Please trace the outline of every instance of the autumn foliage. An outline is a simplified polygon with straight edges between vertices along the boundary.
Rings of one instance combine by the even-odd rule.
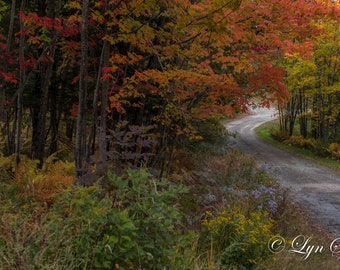
[[[324,34],[327,29],[318,23],[327,17],[335,19],[339,11],[335,5],[303,0],[293,1],[274,0],[268,1],[243,1],[235,0],[191,1],[187,0],[155,1],[124,0],[70,1],[59,0],[42,3],[34,1],[25,7],[25,1],[13,1],[13,6],[2,4],[6,11],[0,19],[0,116],[4,155],[16,154],[19,162],[21,152],[39,160],[41,167],[46,156],[59,151],[60,140],[68,140],[70,145],[75,144],[77,176],[85,175],[92,157],[96,156],[103,165],[112,157],[112,153],[119,153],[120,146],[110,134],[117,132],[131,133],[131,126],[147,127],[148,133],[132,134],[133,139],[144,141],[144,146],[135,141],[136,147],[124,147],[141,155],[145,152],[150,154],[148,159],[137,158],[133,165],[140,166],[144,164],[160,169],[160,176],[172,164],[172,152],[183,139],[200,139],[192,123],[200,119],[206,119],[213,116],[231,116],[245,109],[255,99],[261,106],[269,106],[270,102],[284,103],[289,97],[286,80],[287,68],[282,63],[288,56],[297,55],[303,59],[311,58],[316,39]],[[22,145],[24,127],[27,135],[32,137],[32,147],[24,149]]]
[[[305,140],[316,140],[319,147],[315,150],[322,155],[326,155],[329,150],[325,151],[329,146],[340,142],[339,130],[340,120],[339,96],[340,86],[339,66],[340,60],[340,47],[339,16],[340,14],[339,3],[335,1],[329,2],[325,1],[321,1],[329,12],[321,18],[313,20],[313,25],[316,30],[316,34],[310,37],[311,46],[308,54],[299,52],[288,52],[282,63],[287,72],[285,83],[290,94],[290,98],[280,107],[280,127],[282,131],[287,132],[291,135],[295,134],[300,136]]]

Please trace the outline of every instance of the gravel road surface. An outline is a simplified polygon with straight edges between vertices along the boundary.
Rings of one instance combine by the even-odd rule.
[[[242,118],[234,120],[226,124],[228,130],[236,133],[236,137],[233,141],[233,147],[240,149],[244,153],[253,155],[259,166],[264,168],[271,176],[278,180],[282,187],[290,189],[294,201],[303,207],[309,210],[313,222],[331,236],[340,237],[340,174],[326,167],[317,164],[309,160],[302,159],[284,151],[267,144],[259,140],[254,133],[254,129],[260,125],[276,118],[276,111],[272,109],[256,109],[251,111],[251,114]]]

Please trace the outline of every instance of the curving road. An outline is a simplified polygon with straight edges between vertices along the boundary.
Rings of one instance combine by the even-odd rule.
[[[254,129],[263,123],[270,121],[275,119],[276,111],[272,109],[256,109],[249,115],[240,119],[233,120],[225,125],[228,130],[236,133],[236,138],[232,139],[236,149],[240,149],[245,153],[254,156],[259,166],[263,167],[271,176],[278,180],[281,185],[291,191],[293,199],[303,207],[309,209],[312,218],[314,222],[332,236],[340,237],[340,174],[320,165],[308,160],[297,157],[280,149],[278,149],[259,140],[254,133]]]

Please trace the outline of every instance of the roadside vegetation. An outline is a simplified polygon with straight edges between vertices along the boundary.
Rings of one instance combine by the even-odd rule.
[[[96,179],[95,183],[89,186],[73,184],[74,172],[74,163],[51,156],[41,169],[37,169],[36,162],[24,157],[19,169],[14,172],[15,157],[2,158],[0,197],[1,202],[0,269],[6,269],[271,269],[275,268],[286,269],[336,269],[338,261],[327,251],[320,254],[313,254],[303,262],[302,256],[284,251],[275,255],[268,250],[268,242],[272,237],[280,235],[288,241],[301,234],[313,237],[313,242],[327,246],[331,240],[319,230],[308,223],[307,213],[291,202],[288,193],[280,188],[277,183],[256,167],[253,159],[229,148],[227,133],[217,120],[201,122],[198,128],[207,139],[198,141],[188,141],[174,153],[174,161],[167,179],[158,179],[150,169],[143,168],[123,170],[119,173],[110,171],[106,176]]]
[[[278,119],[273,121],[268,122],[256,128],[255,131],[256,135],[264,141],[279,148],[283,149],[301,157],[309,159],[333,169],[340,171],[339,152],[340,148],[339,148],[337,143],[331,143],[325,146],[321,141],[310,138],[304,138],[298,134],[299,126],[298,124],[293,131],[292,136],[289,136],[287,132],[280,131]]]

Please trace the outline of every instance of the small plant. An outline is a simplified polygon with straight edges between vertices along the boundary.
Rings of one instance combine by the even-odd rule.
[[[139,166],[146,165],[151,157],[155,155],[155,151],[157,143],[157,135],[151,132],[154,128],[154,126],[142,126],[130,125],[126,122],[122,122],[116,130],[111,130],[108,138],[108,142],[113,145],[113,150],[106,153],[115,163],[119,163],[132,166]]]

